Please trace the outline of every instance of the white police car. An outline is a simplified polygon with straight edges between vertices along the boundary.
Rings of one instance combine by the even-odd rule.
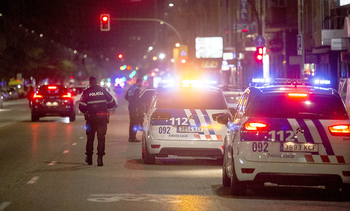
[[[158,88],[153,98],[151,105],[144,118],[142,138],[142,157],[146,164],[155,164],[155,157],[167,157],[168,155],[198,157],[211,157],[221,159],[223,158],[223,137],[225,136],[227,127],[216,122],[216,117],[225,113],[229,113],[227,105],[221,90],[215,88],[193,87],[185,88]]]
[[[337,191],[341,190],[348,191],[350,182],[350,120],[340,97],[336,90],[329,88],[320,88],[303,84],[301,80],[288,85],[270,85],[259,87],[249,87],[241,97],[233,121],[226,115],[220,115],[216,120],[230,128],[224,140],[224,155],[222,181],[224,186],[231,187],[231,194],[236,195],[244,194],[248,184],[258,184],[271,183],[282,185],[324,186],[330,190]]]

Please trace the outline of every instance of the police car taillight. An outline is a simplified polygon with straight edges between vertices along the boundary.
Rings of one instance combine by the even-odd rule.
[[[64,98],[71,98],[72,97],[71,93],[67,92],[69,93],[67,93],[61,96]]]
[[[329,126],[329,130],[332,135],[342,135],[349,136],[350,134],[350,125],[336,125],[332,126]]]
[[[253,122],[249,122],[245,124],[245,129],[249,131],[258,131],[265,130],[267,129],[267,125],[263,123]]]
[[[292,98],[305,98],[309,95],[306,93],[288,93],[288,96]]]

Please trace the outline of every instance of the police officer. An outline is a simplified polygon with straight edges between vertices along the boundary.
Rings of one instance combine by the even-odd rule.
[[[110,94],[102,87],[97,84],[97,79],[92,75],[89,79],[89,87],[84,91],[80,100],[79,106],[79,110],[85,115],[86,123],[86,132],[87,136],[86,151],[86,161],[88,165],[92,165],[93,145],[96,132],[97,134],[98,144],[97,148],[97,152],[98,158],[97,160],[98,166],[103,166],[103,162],[102,158],[105,153],[105,137],[107,130],[107,124],[109,121],[109,116],[108,109],[112,109],[117,106],[116,102]]]
[[[128,107],[129,113],[130,122],[129,129],[129,142],[139,142],[141,141],[136,138],[137,129],[138,131],[138,126],[140,121],[138,115],[137,108],[141,105],[139,101],[140,89],[142,85],[142,79],[138,77],[135,84],[128,89],[125,98],[129,103]]]

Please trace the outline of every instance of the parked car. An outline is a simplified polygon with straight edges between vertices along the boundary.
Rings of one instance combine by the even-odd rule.
[[[262,87],[249,87],[241,97],[233,118],[226,114],[219,115],[216,121],[227,126],[228,130],[224,142],[224,155],[222,177],[222,182],[225,187],[230,187],[232,195],[244,195],[249,185],[264,185],[265,182],[280,185],[325,186],[326,190],[349,193],[350,187],[350,121],[344,105],[337,91],[333,89],[305,85],[296,81],[284,84],[282,79],[279,79],[276,85],[272,83]]]
[[[155,164],[155,157],[166,157],[170,155],[193,157],[207,157],[216,158],[220,160],[223,158],[223,139],[226,134],[226,127],[216,122],[216,117],[225,113],[230,113],[221,90],[215,88],[195,87],[189,87],[187,88],[158,88],[153,98],[150,106],[144,118],[142,138],[142,157],[146,164]]]

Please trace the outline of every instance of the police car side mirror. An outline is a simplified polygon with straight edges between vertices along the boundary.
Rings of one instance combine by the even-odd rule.
[[[216,120],[219,124],[223,124],[224,125],[228,124],[229,120],[229,115],[227,114],[222,114],[218,116],[217,116]]]

